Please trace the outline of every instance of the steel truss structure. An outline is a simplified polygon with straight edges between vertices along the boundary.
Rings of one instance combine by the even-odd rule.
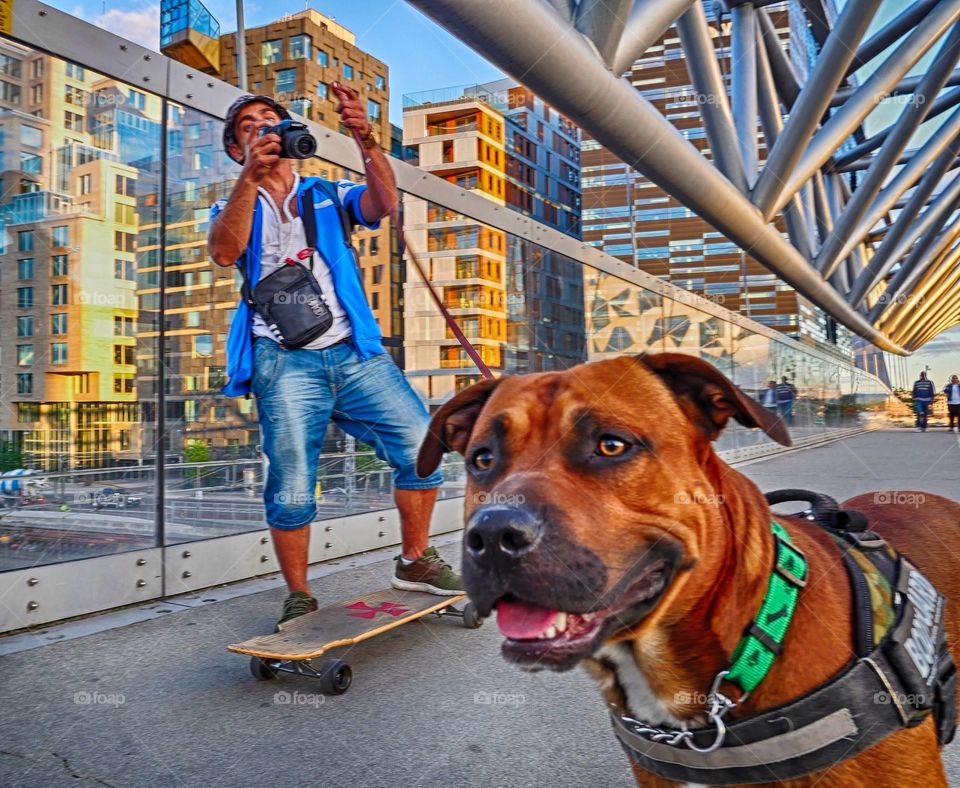
[[[960,164],[960,90],[947,90],[960,83],[960,0],[919,0],[867,39],[880,0],[847,0],[835,19],[828,0],[791,0],[790,14],[799,13],[816,42],[814,63],[802,79],[777,34],[766,2],[726,2],[720,7],[723,31],[710,21],[700,0],[407,0],[414,6],[537,94],[623,160],[712,225],[827,314],[882,350],[907,354],[960,320],[960,181],[954,169]],[[707,158],[629,83],[629,69],[674,24],[702,117],[711,157]],[[862,122],[888,96],[909,96],[896,122],[866,140]],[[728,89],[718,61],[718,47],[728,47],[732,66]],[[925,74],[906,76],[931,49],[935,53]],[[765,162],[758,162],[758,126],[763,132],[768,152]],[[773,224],[781,214],[788,231],[786,238]]]

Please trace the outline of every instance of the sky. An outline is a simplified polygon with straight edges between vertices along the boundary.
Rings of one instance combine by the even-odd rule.
[[[352,31],[360,48],[387,64],[389,71],[391,95],[390,120],[402,126],[402,95],[436,88],[482,83],[501,78],[502,73],[433,22],[402,0],[320,0],[308,4]],[[159,3],[146,0],[118,3],[112,0],[44,0],[50,5],[152,49],[159,50]],[[246,28],[262,26],[286,14],[301,11],[307,6],[302,2],[266,2],[262,0],[246,0],[243,7]],[[210,0],[203,2],[220,24],[222,34],[236,31],[236,3],[232,0]]]
[[[357,45],[389,66],[391,95],[390,117],[392,122],[402,125],[402,95],[449,86],[483,83],[504,76],[500,71],[402,0],[324,0],[309,4],[356,34]],[[144,0],[120,3],[104,0],[45,0],[51,5],[155,50],[159,50],[159,2]],[[939,336],[910,358],[908,368],[912,376],[928,365],[934,382],[945,381],[950,374],[960,374],[960,326]],[[261,26],[286,14],[303,10],[305,3],[270,3],[263,0],[246,0],[244,7],[246,27]],[[236,31],[235,0],[210,0],[204,3],[220,23],[222,33]],[[884,0],[871,25],[867,37],[907,7],[909,0]],[[870,133],[890,123],[902,107],[879,108],[868,120],[867,127]],[[926,66],[938,46],[910,71],[915,73]],[[920,140],[936,128],[936,120],[921,131]],[[862,79],[869,75],[870,67],[866,67],[857,74]]]

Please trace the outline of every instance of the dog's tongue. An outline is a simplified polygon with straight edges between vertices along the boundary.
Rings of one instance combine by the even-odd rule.
[[[508,638],[517,639],[535,639],[545,632],[553,623],[558,611],[544,608],[523,602],[502,600],[497,603],[497,623],[501,633]]]

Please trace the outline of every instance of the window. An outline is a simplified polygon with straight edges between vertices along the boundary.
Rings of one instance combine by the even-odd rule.
[[[131,252],[135,251],[135,234],[118,231],[115,231],[115,251]]]
[[[86,91],[70,85],[65,85],[64,90],[64,100],[66,104],[82,107],[88,102]]]
[[[84,68],[79,65],[67,62],[65,70],[66,76],[79,80],[84,80]]]
[[[67,333],[68,317],[67,313],[58,313],[51,315],[51,334],[56,335],[63,335]]]
[[[22,73],[21,68],[21,61],[6,55],[0,55],[0,73],[2,73],[15,78],[20,78]]]
[[[134,336],[133,317],[114,316],[114,336]]]
[[[372,284],[380,284],[382,280],[384,266],[381,264],[373,267],[372,272]]]
[[[310,36],[305,34],[292,36],[290,39],[290,59],[310,59],[312,56],[312,41]]]
[[[132,260],[114,259],[114,278],[130,281],[136,281],[135,262]]]
[[[32,85],[31,90],[31,104],[39,104],[43,102],[43,83]]]
[[[51,343],[51,364],[62,364],[67,362],[67,342],[57,342],[55,343]]]
[[[129,89],[129,100],[132,107],[136,109],[143,110],[145,109],[145,94],[134,89]]]
[[[22,287],[17,289],[17,308],[22,309],[32,309],[34,301],[33,296],[33,287]]]
[[[129,225],[136,224],[136,218],[134,206],[130,204],[124,204],[118,202],[114,204],[114,220],[116,223]]]
[[[282,40],[274,40],[264,41],[261,45],[261,64],[269,64],[279,62],[282,58]]]
[[[21,89],[19,85],[9,83],[3,80],[0,80],[0,100],[2,100],[10,103],[19,104],[20,102]]]
[[[18,423],[34,423],[40,420],[40,403],[19,402],[17,405],[17,417]]]
[[[213,339],[211,334],[204,334],[202,335],[195,335],[193,338],[193,358],[207,358],[213,356]]]
[[[31,79],[39,79],[43,77],[44,72],[43,65],[43,60],[38,59],[31,62]]]
[[[371,308],[375,310],[379,309],[379,297],[380,293],[378,291],[374,291],[371,295]]]
[[[275,92],[280,93],[291,92],[295,90],[296,84],[296,69],[291,68],[289,69],[278,69],[275,74]]]
[[[43,143],[43,133],[41,129],[26,125],[20,126],[20,140],[23,145],[27,145],[33,147],[42,147]]]
[[[380,103],[371,99],[368,99],[368,116],[372,122],[379,122],[381,115],[381,107]]]
[[[40,155],[32,154],[25,151],[20,151],[19,155],[20,159],[20,169],[24,172],[34,174],[42,174],[42,168],[43,160]]]
[[[383,90],[385,87],[385,80],[383,76],[379,74],[375,76],[375,83],[378,90]]]
[[[51,286],[51,303],[54,305],[67,305],[68,301],[68,284],[55,284]]]
[[[84,174],[78,177],[78,191],[79,195],[85,195],[90,193],[92,188],[91,174]]]
[[[129,375],[113,375],[113,391],[116,393],[132,393],[134,388],[133,385],[133,377]]]
[[[83,116],[79,114],[69,111],[65,111],[64,116],[65,129],[76,131],[83,131]]]
[[[17,317],[17,337],[29,337],[33,336],[33,317],[30,316]]]
[[[370,255],[373,256],[379,253],[379,236],[372,236],[370,239]]]
[[[33,251],[33,230],[18,231],[18,251]]]
[[[344,62],[343,67],[343,74],[345,79],[352,80],[354,76],[354,70],[352,66]]]
[[[23,280],[28,280],[33,279],[34,273],[34,262],[33,258],[25,258],[17,260],[18,266],[18,279]]]
[[[185,323],[186,327],[199,327],[201,320],[200,312],[196,311],[186,313],[185,319]]]
[[[114,363],[120,365],[134,365],[134,346],[130,345],[114,345]]]
[[[324,67],[327,67],[329,63],[329,57],[327,52],[321,49],[317,49],[317,53],[316,56],[318,64]]]
[[[309,115],[312,104],[311,99],[301,98],[290,102],[289,107],[290,111],[306,118],[311,117]]]
[[[115,193],[119,195],[128,196],[135,196],[135,182],[132,178],[121,175],[116,175],[115,182]]]
[[[68,255],[56,255],[52,257],[51,268],[51,276],[66,276],[68,269]]]
[[[34,355],[33,344],[28,345],[17,345],[17,362],[19,366],[31,366],[34,362]]]
[[[326,99],[328,94],[328,87],[326,83],[322,82],[318,82],[317,87],[317,96],[321,99]]]
[[[53,247],[66,247],[69,243],[69,239],[68,226],[64,225],[53,227],[52,238]]]
[[[29,373],[17,373],[17,394],[33,394],[33,389],[32,383],[33,381],[33,375]]]

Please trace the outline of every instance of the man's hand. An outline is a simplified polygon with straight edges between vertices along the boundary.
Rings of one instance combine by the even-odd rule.
[[[243,171],[243,175],[254,182],[259,183],[277,163],[280,159],[281,145],[280,137],[275,134],[266,134],[253,140],[246,148]]]
[[[368,119],[367,114],[360,101],[357,94],[353,89],[338,82],[333,82],[331,86],[339,102],[336,107],[336,112],[340,114],[343,123],[348,129],[357,131],[360,139],[364,139],[371,133],[372,129]]]

